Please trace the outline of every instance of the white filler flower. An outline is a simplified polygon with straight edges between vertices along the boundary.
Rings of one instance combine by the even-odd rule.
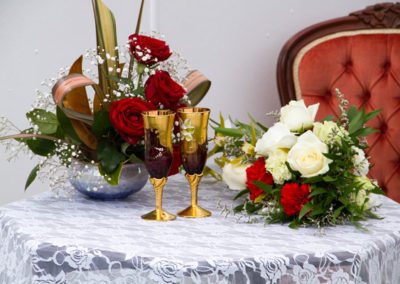
[[[286,164],[288,154],[286,150],[278,149],[273,152],[270,155],[266,161],[266,170],[272,174],[275,183],[278,184],[282,184],[286,181],[293,177],[289,170]]]

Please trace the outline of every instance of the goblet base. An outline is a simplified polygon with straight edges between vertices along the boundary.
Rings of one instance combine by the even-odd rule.
[[[213,214],[211,212],[197,205],[193,206],[190,206],[187,208],[179,212],[178,215],[179,217],[190,218],[200,218],[209,217]]]
[[[150,221],[171,221],[176,219],[176,216],[167,212],[163,210],[158,210],[160,211],[155,210],[153,211],[148,213],[142,216],[142,219]]]

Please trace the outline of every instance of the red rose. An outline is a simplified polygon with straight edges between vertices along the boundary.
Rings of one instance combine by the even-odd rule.
[[[169,47],[166,42],[158,39],[146,36],[134,34],[129,37],[130,52],[139,63],[151,66],[159,62],[167,60],[172,54]]]
[[[250,191],[250,199],[254,201],[257,197],[261,195],[264,191],[257,187],[254,183],[254,181],[260,181],[265,183],[269,185],[273,185],[273,179],[272,175],[268,172],[266,171],[265,164],[265,158],[261,158],[256,161],[251,166],[246,169],[247,178],[246,185],[247,187]]]
[[[304,205],[310,201],[309,197],[310,191],[310,185],[306,184],[301,185],[296,183],[286,183],[283,187],[281,191],[281,197],[280,202],[286,215],[290,216],[294,216],[299,214]]]
[[[145,101],[139,98],[127,98],[115,101],[111,104],[109,115],[110,120],[115,129],[118,133],[124,140],[130,144],[136,144],[140,138],[144,137],[144,132],[143,119],[141,114],[143,111],[154,110],[155,108],[152,104]]]
[[[164,71],[156,71],[156,73],[149,77],[145,85],[145,93],[147,100],[151,102],[157,106],[161,103],[165,108],[175,110],[180,103],[180,101],[184,95],[185,91],[182,86],[174,81],[170,76],[168,72]]]

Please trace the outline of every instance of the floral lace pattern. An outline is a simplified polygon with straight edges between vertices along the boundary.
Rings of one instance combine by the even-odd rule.
[[[333,284],[352,283],[400,283],[400,205],[384,197],[375,197],[382,205],[378,213],[384,220],[369,220],[363,223],[368,232],[360,231],[350,225],[327,228],[324,236],[313,228],[303,228],[293,230],[283,225],[267,225],[238,222],[238,216],[221,216],[221,204],[231,207],[231,201],[235,193],[226,189],[223,184],[206,181],[201,185],[199,203],[213,212],[213,217],[202,219],[179,219],[173,222],[162,223],[146,222],[139,217],[153,208],[154,196],[150,186],[124,201],[104,202],[90,200],[78,194],[71,199],[57,198],[50,192],[0,207],[0,283],[207,283],[296,283],[300,284],[329,283]],[[181,177],[172,177],[167,185],[164,198],[165,210],[176,212],[189,204],[189,191],[186,181]]]

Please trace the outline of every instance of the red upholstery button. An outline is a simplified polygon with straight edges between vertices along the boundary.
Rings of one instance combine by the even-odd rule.
[[[387,124],[383,123],[380,127],[380,130],[381,134],[385,134],[387,132],[388,128]]]

